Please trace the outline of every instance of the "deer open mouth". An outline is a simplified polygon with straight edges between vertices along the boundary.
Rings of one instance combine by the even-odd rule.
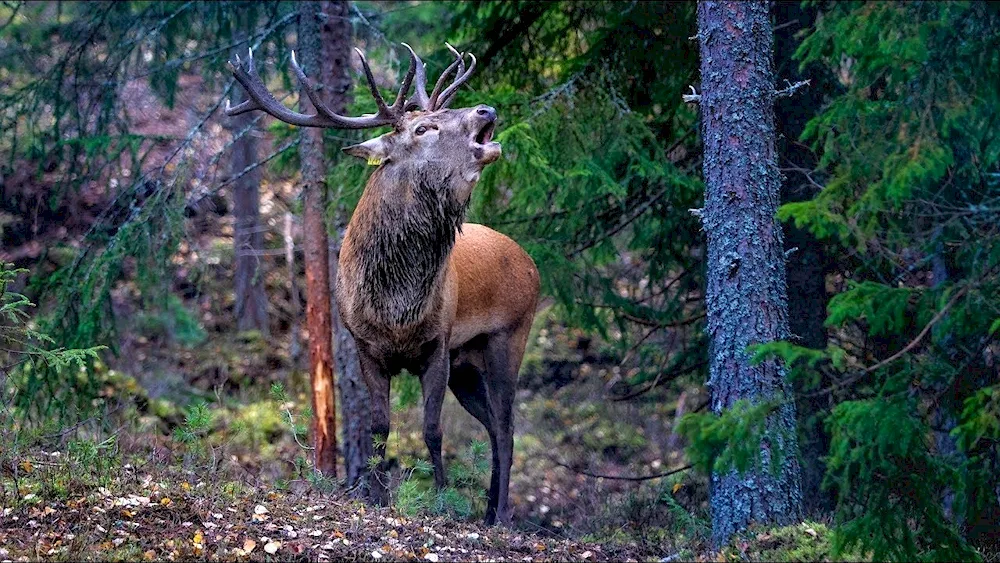
[[[483,126],[475,136],[475,142],[478,144],[484,144],[492,142],[495,129],[495,121],[491,121],[483,125]]]

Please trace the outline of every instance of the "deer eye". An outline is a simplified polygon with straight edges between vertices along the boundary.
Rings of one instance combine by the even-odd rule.
[[[415,131],[415,134],[419,136],[424,134],[427,130],[427,127],[423,126],[419,126]]]

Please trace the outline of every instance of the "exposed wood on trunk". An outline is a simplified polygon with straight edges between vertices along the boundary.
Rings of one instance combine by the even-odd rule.
[[[361,375],[356,346],[352,336],[340,320],[337,308],[333,306],[332,315],[334,361],[340,405],[344,465],[348,487],[353,487],[366,477],[368,460],[372,453],[370,402],[369,394]],[[327,90],[319,94],[334,112],[344,115],[350,102],[352,82],[350,67],[352,28],[349,17],[350,7],[346,0],[331,0],[322,2],[322,10],[326,17],[322,22],[320,34],[323,47],[323,67],[319,69],[320,80]],[[335,209],[329,243],[330,251],[330,294],[335,296],[339,252],[348,217],[347,210],[339,203],[342,196],[342,186],[330,186],[330,193]],[[357,487],[357,492],[363,492],[363,487]]]
[[[751,522],[784,524],[799,521],[802,503],[795,426],[795,409],[782,365],[773,360],[751,367],[746,346],[789,337],[785,271],[781,229],[774,216],[779,202],[780,180],[775,156],[774,83],[772,72],[772,34],[767,2],[703,2],[698,4],[698,16],[702,82],[701,105],[704,143],[704,171],[706,194],[703,217],[707,240],[707,293],[708,330],[711,336],[710,368],[711,408],[720,414],[741,399],[756,402],[778,400],[781,406],[768,418],[760,447],[761,465],[744,473],[713,473],[711,480],[711,503],[714,541],[721,546],[733,533],[746,528]],[[778,450],[782,453],[780,467],[772,474],[769,462]]]
[[[309,336],[310,375],[312,385],[314,457],[315,469],[328,477],[336,478],[336,411],[333,380],[333,353],[332,346],[328,240],[325,217],[326,203],[326,164],[323,149],[322,128],[302,128],[299,149],[303,189],[303,230],[306,282],[306,324]],[[308,71],[321,69],[322,53],[319,29],[321,7],[319,2],[304,2],[300,5],[297,53],[304,68]],[[300,105],[303,112],[313,111],[307,96],[304,92],[300,96]]]

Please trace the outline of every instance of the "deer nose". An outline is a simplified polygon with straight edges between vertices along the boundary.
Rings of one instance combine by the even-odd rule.
[[[477,107],[476,112],[479,116],[487,117],[491,121],[496,120],[497,116],[496,110],[490,106],[482,105]]]

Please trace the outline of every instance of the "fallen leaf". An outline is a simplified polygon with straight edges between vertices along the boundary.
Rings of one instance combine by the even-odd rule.
[[[271,541],[271,542],[266,543],[263,549],[269,554],[275,554],[281,546],[280,542]]]
[[[20,467],[27,473],[31,473],[33,470],[33,465],[30,460],[25,459],[20,465]]]
[[[249,554],[254,550],[257,544],[253,539],[248,538],[244,542],[242,547],[243,551]]]
[[[143,553],[143,556],[144,560],[148,561],[152,561],[155,559],[156,555],[154,551],[152,550],[148,550]]]
[[[169,506],[173,503],[171,499],[167,497],[163,497],[160,502],[161,505],[165,506]]]
[[[673,485],[672,489],[672,493],[675,494],[681,489],[683,485],[681,485],[683,484],[678,482]]]

